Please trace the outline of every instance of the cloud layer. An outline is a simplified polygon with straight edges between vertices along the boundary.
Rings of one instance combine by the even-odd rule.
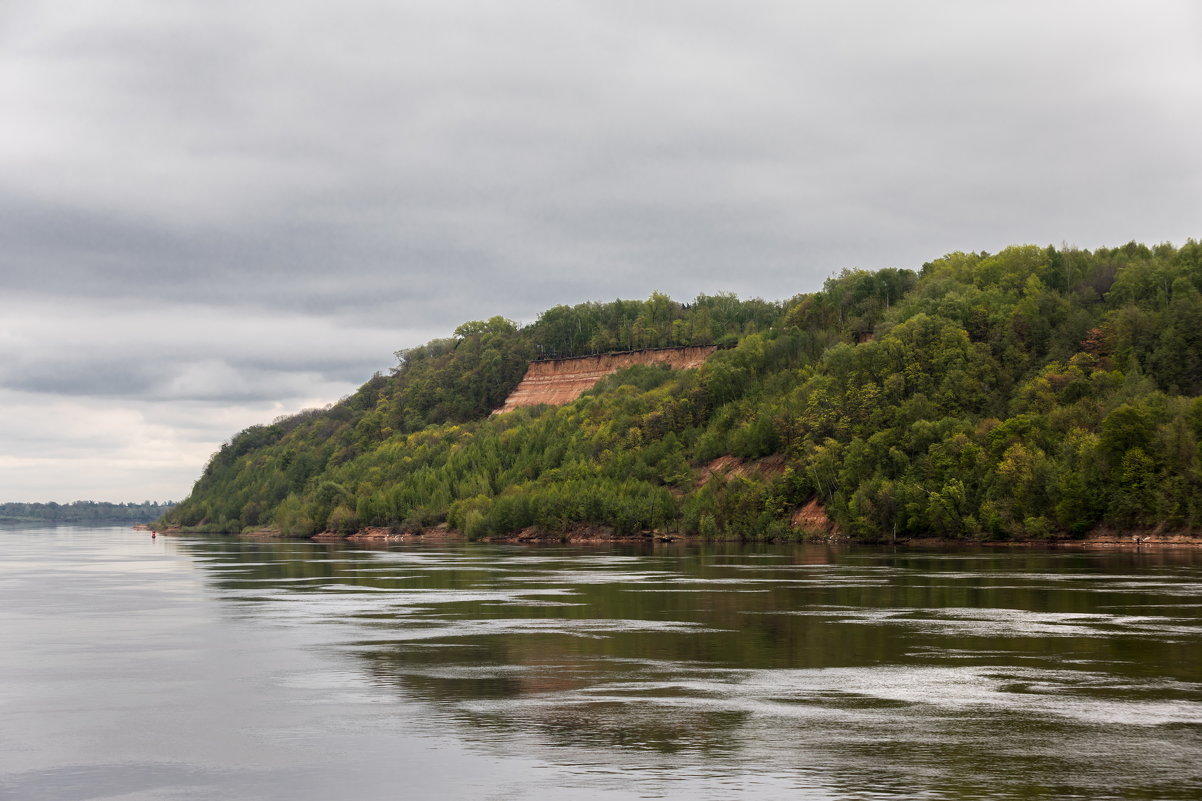
[[[334,399],[391,362],[391,351],[451,331],[460,321],[499,314],[527,321],[549,305],[665,291],[679,297],[724,290],[776,298],[811,289],[841,267],[915,266],[944,252],[1030,242],[1093,246],[1197,238],[1202,179],[1202,14],[1190,2],[953,3],[513,2],[199,2],[14,0],[0,11],[0,289],[8,303],[0,325],[0,384],[9,418],[64,403],[136,443],[181,408],[199,416],[209,450],[271,404],[285,410]],[[66,460],[49,469],[18,460],[50,458],[6,437],[0,500],[95,496],[84,477],[64,486]],[[170,494],[182,495],[202,464],[195,463]],[[112,444],[98,442],[89,457],[101,465]],[[147,416],[110,418],[114,403]],[[131,467],[130,497],[145,497]],[[241,409],[236,421],[217,416],[217,409]]]

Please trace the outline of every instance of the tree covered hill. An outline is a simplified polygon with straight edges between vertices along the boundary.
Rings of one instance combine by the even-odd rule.
[[[916,537],[985,538],[1075,536],[1099,527],[1192,529],[1202,525],[1202,246],[1192,240],[1181,247],[1135,245],[1093,251],[1020,246],[993,253],[955,253],[910,270],[848,271],[828,280],[821,291],[777,302],[704,295],[685,305],[665,297],[554,307],[524,328],[500,317],[462,324],[452,337],[398,353],[399,365],[336,404],[245,430],[213,456],[189,498],[163,517],[167,523],[225,533],[272,525],[290,536],[382,526],[410,530],[445,523],[472,536],[503,536],[534,526],[551,533],[586,523],[626,533],[650,530],[735,538],[797,537],[831,525],[852,538]],[[529,360],[634,348],[727,344],[696,371],[633,367],[606,378],[582,398],[563,407],[524,409],[489,417],[521,379]]]

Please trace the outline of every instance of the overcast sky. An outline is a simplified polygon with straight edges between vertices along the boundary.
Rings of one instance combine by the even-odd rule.
[[[393,351],[448,334],[461,322],[499,314],[527,323],[550,305],[666,293],[681,299],[724,290],[776,300],[814,289],[840,268],[917,267],[945,253],[1027,243],[1101,247],[1130,241],[1182,243],[1202,235],[1202,8],[1196,2],[935,2],[669,1],[243,0],[4,0],[0,13],[0,500],[176,500],[186,495],[211,452],[244,426],[336,399],[395,362]]]

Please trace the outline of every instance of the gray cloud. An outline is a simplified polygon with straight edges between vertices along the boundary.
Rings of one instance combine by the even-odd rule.
[[[347,389],[365,380],[374,370],[387,370],[394,362],[395,344],[434,334],[380,321],[374,326],[361,320],[312,317],[299,312],[249,313],[244,309],[178,304],[147,307],[116,298],[102,304],[27,296],[20,298],[5,320],[3,346],[7,358],[0,362],[0,388],[60,395],[171,401],[189,399],[247,401],[291,400],[314,397],[314,387]]]
[[[211,417],[222,400],[240,408],[333,399],[392,362],[391,351],[451,331],[459,321],[499,314],[528,321],[549,305],[665,291],[679,297],[725,290],[777,299],[812,289],[842,267],[914,266],[954,249],[996,249],[1019,242],[1097,245],[1196,238],[1202,213],[1202,55],[1199,10],[1190,2],[844,3],[625,2],[398,3],[378,1],[261,3],[15,0],[0,9],[0,287],[10,312],[0,320],[0,388],[84,402],[202,403],[195,411]]]

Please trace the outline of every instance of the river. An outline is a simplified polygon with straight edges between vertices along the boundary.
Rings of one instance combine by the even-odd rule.
[[[1202,550],[1074,551],[998,549],[914,550],[861,547],[692,545],[567,547],[432,543],[381,548],[191,536],[166,537],[116,528],[0,529],[0,799],[22,801],[229,799],[727,799],[1196,799],[1202,797]]]

